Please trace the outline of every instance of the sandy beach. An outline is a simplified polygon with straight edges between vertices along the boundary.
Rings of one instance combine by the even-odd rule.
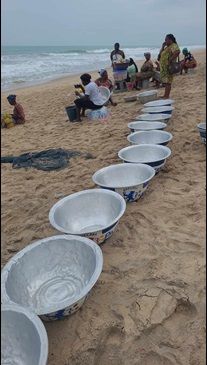
[[[48,365],[204,365],[206,361],[205,330],[206,278],[205,274],[206,262],[205,256],[206,240],[206,147],[201,141],[200,136],[196,129],[197,124],[206,121],[206,59],[205,50],[193,52],[198,64],[194,74],[175,76],[170,97],[175,100],[173,114],[165,130],[173,134],[173,139],[168,145],[172,152],[161,172],[152,179],[144,196],[137,203],[127,203],[127,208],[114,233],[101,247],[104,259],[103,271],[88,300],[80,310],[70,317],[56,322],[44,322],[49,340],[49,350]],[[1,267],[16,253],[31,243],[48,236],[60,233],[49,224],[48,214],[51,207],[58,201],[57,194],[67,195],[86,189],[97,188],[91,177],[98,170],[113,163],[122,163],[118,156],[118,150],[130,145],[126,137],[131,133],[127,125],[140,113],[143,106],[139,101],[127,103],[122,98],[126,95],[136,95],[137,91],[114,94],[113,98],[117,106],[109,106],[111,116],[108,120],[94,121],[84,118],[82,123],[70,123],[64,108],[75,103],[74,84],[80,83],[79,75],[53,81],[49,83],[16,90],[17,100],[23,105],[26,116],[26,123],[10,129],[1,129],[1,156],[17,156],[24,153],[59,148],[90,153],[96,158],[87,160],[84,156],[71,158],[68,167],[59,171],[45,172],[30,168],[12,169],[12,164],[2,164],[1,199],[2,230]],[[2,113],[12,113],[12,108],[8,103],[6,97],[10,92],[1,94]],[[99,75],[95,72],[91,72],[93,82]],[[161,87],[158,92],[158,98],[165,93]],[[107,71],[112,80],[112,68]],[[144,60],[139,62],[139,67]]]

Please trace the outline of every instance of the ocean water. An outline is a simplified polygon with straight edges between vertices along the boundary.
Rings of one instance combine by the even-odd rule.
[[[81,74],[85,72],[98,70],[101,68],[106,68],[111,66],[110,57],[110,53],[114,47],[92,46],[38,46],[1,46],[1,90],[3,91],[14,90],[19,88],[46,82],[62,77],[72,75]],[[146,47],[142,46],[132,47],[120,47],[124,50],[126,58],[132,57],[136,61],[144,59],[143,53],[147,51],[151,52],[152,59],[156,59],[159,52],[160,46],[150,46]],[[187,46],[193,53],[193,50],[205,48],[205,45],[183,46],[179,45],[181,49]]]

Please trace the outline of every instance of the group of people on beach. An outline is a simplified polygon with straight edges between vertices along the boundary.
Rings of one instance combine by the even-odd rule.
[[[132,58],[129,59],[129,65],[127,69],[127,77],[125,81],[132,83],[136,90],[140,90],[142,87],[142,81],[146,79],[152,79],[159,88],[161,82],[165,89],[164,95],[160,98],[169,99],[174,73],[173,68],[177,59],[179,59],[180,50],[176,40],[173,34],[167,34],[163,43],[156,61],[156,70],[152,61],[150,52],[145,52],[144,54],[145,60],[139,72],[136,64]],[[85,109],[89,108],[93,110],[100,109],[104,104],[99,91],[98,86],[106,86],[112,94],[113,88],[113,83],[108,77],[107,70],[102,69],[99,71],[100,77],[95,82],[91,81],[91,76],[88,74],[83,74],[80,78],[84,86],[86,86],[86,90],[84,90],[82,95],[76,91],[78,98],[74,102],[77,108],[77,121],[81,121],[81,115],[85,116]],[[187,48],[183,48],[182,52],[185,58],[180,62],[178,62],[179,68],[179,72],[182,76],[183,70],[186,74],[189,68],[194,68],[197,66],[197,62]],[[115,43],[114,48],[110,55],[113,69],[114,67],[114,62],[120,59],[120,58],[125,59],[124,51],[120,49],[119,43]],[[110,103],[115,106],[117,104],[113,102],[111,94],[110,94]]]
[[[139,71],[137,66],[133,59],[129,57],[129,61],[127,69],[127,77],[124,81],[132,83],[134,89],[139,90],[142,88],[142,81],[146,79],[151,79],[157,88],[161,83],[165,89],[164,95],[160,98],[169,99],[174,73],[173,68],[177,59],[179,60],[180,50],[176,40],[173,34],[167,34],[163,43],[156,61],[155,60],[156,68],[154,66],[152,61],[150,52],[145,52],[144,54],[145,60]],[[103,86],[109,89],[110,93],[109,101],[114,106],[118,105],[112,99],[113,88],[114,88],[112,81],[110,80],[106,69],[101,69],[99,72],[99,77],[95,81],[91,81],[91,74],[85,73],[80,76],[81,81],[80,90],[76,90],[75,93],[78,98],[74,102],[76,106],[77,122],[81,122],[81,117],[85,117],[85,109],[97,110],[102,108],[104,104],[102,96],[99,90],[99,86]],[[15,94],[11,94],[6,98],[10,104],[14,106],[13,114],[10,115],[13,125],[21,124],[25,124],[25,117],[24,110],[21,104],[17,103]],[[196,60],[187,48],[183,48],[182,52],[184,56],[183,60],[178,62],[179,68],[178,70],[181,76],[183,72],[186,74],[189,68],[195,68],[197,64]],[[124,51],[120,49],[119,43],[115,43],[114,48],[110,55],[113,69],[114,67],[114,63],[121,58],[124,60],[125,56]]]

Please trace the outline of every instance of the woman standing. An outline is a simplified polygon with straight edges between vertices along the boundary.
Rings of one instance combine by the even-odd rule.
[[[171,89],[171,85],[173,80],[173,76],[169,71],[169,67],[172,62],[179,56],[180,52],[180,50],[175,38],[172,34],[168,34],[165,38],[165,42],[162,45],[162,47],[160,51],[160,74],[162,83],[165,85],[165,92],[162,98],[164,99],[168,99],[170,95]]]

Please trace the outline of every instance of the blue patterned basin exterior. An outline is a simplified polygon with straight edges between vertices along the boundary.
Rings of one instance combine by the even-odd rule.
[[[206,144],[206,131],[201,131],[200,129],[200,136],[203,143]]]
[[[53,312],[48,314],[42,315],[40,315],[41,320],[46,321],[53,321],[65,318],[66,317],[70,316],[76,312],[76,311],[82,307],[82,306],[87,300],[90,294],[90,292],[88,292],[86,296],[73,305],[65,308],[58,311]]]
[[[154,168],[155,172],[155,174],[158,174],[160,172],[164,165],[166,161],[166,159],[158,161],[154,162],[143,163],[146,164]],[[134,162],[124,161],[122,162],[127,163],[132,163]]]
[[[200,134],[201,140],[205,145],[206,143],[206,123],[199,123],[197,126],[197,130],[198,130]]]
[[[114,231],[118,224],[118,221],[112,225],[111,226],[106,228],[102,230],[97,232],[91,233],[82,234],[82,236],[86,237],[92,240],[98,244],[100,244],[104,242],[110,237],[111,237],[114,232]]]
[[[149,181],[142,184],[125,188],[107,188],[103,186],[100,186],[101,188],[111,190],[116,192],[123,196],[126,202],[133,202],[139,200],[144,194],[146,190],[149,183]]]

